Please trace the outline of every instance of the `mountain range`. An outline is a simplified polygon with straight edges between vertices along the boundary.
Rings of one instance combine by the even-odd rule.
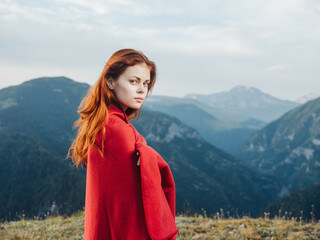
[[[221,150],[210,144],[201,137],[198,132],[175,118],[157,111],[143,111],[138,121],[132,123],[136,128],[145,138],[148,144],[161,154],[170,166],[176,183],[177,211],[182,211],[189,210],[193,212],[202,208],[206,210],[207,214],[214,214],[222,208],[234,215],[251,213],[251,216],[257,216],[261,207],[271,202],[278,197],[282,190],[282,183],[272,176],[261,174],[255,170],[242,164],[231,155]]]
[[[295,108],[289,111],[279,118],[256,132],[249,138],[241,149],[237,152],[236,156],[241,159],[247,164],[252,166],[264,172],[277,176],[286,181],[288,189],[291,190],[315,184],[320,182],[320,97],[319,97]]]
[[[210,99],[192,95],[181,98],[158,96],[149,96],[145,102],[139,120],[130,121],[149,143],[168,163],[171,169],[176,183],[177,211],[196,212],[204,210],[209,214],[213,214],[222,209],[229,212],[231,216],[246,215],[257,216],[262,215],[265,208],[294,189],[319,182],[319,168],[317,164],[319,160],[319,98],[302,105],[265,96],[254,89],[237,88],[232,92],[239,95],[232,101],[220,95],[220,101],[214,103],[217,97]],[[68,214],[83,208],[86,170],[73,167],[70,160],[63,161],[76,133],[72,126],[78,116],[77,109],[81,100],[90,86],[65,77],[45,77],[26,81],[22,84],[6,88],[0,90],[0,156],[0,200],[3,204],[0,208],[0,219],[15,219],[23,211],[28,217],[39,216],[50,210],[53,202],[59,207],[61,213]],[[259,100],[258,104],[242,105],[242,110],[233,110],[242,93],[247,91],[251,92]],[[263,118],[254,118],[259,112],[259,106],[265,109]],[[272,117],[277,119],[267,123]],[[247,97],[243,102],[249,101]]]
[[[58,206],[61,213],[67,214],[83,207],[86,170],[72,167],[70,161],[62,161],[75,135],[75,131],[71,128],[78,117],[77,108],[90,85],[76,82],[66,77],[45,77],[27,81],[20,85],[6,88],[0,90],[0,132],[2,136],[1,148],[0,193],[2,205],[0,218],[13,219],[23,210],[27,216],[39,216],[55,202]],[[177,191],[177,211],[201,211],[202,207],[209,214],[223,208],[231,214],[250,214],[254,216],[258,215],[260,209],[278,197],[282,189],[282,183],[275,177],[257,172],[255,169],[246,166],[229,154],[207,142],[197,131],[176,118],[158,111],[144,110],[139,121],[133,123],[145,137],[149,145],[158,151],[170,165],[176,181]]]
[[[231,113],[216,109],[197,100],[192,99],[161,96],[149,96],[143,105],[143,108],[148,110],[159,111],[177,118],[198,131],[202,137],[212,144],[231,154],[235,153],[243,144],[250,135],[257,130],[263,127],[267,123],[239,114]]]
[[[269,122],[276,119],[286,112],[299,105],[299,103],[279,99],[262,92],[256,88],[239,85],[228,91],[221,92],[208,95],[193,94],[189,94],[182,98],[154,95],[145,100],[144,107],[151,110],[157,110],[176,117],[198,131],[204,139],[216,146],[233,155],[238,152],[246,140],[257,130],[261,129]]]
[[[256,88],[247,86],[240,85],[232,88],[228,91],[219,92],[207,95],[195,94],[188,94],[183,98],[190,98],[195,99],[212,107],[218,109],[235,114],[235,113],[243,115],[255,119],[265,122],[269,122],[276,119],[284,113],[290,110],[299,105],[298,103],[287,100],[279,99],[268,94],[263,92]]]

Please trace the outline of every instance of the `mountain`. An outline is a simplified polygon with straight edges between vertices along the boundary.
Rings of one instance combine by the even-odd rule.
[[[89,87],[87,84],[77,82],[65,77],[46,77],[29,80],[19,85],[6,88],[0,90],[0,130],[5,132],[12,133],[12,132],[23,133],[29,136],[32,136],[44,145],[58,156],[65,157],[69,147],[67,143],[71,142],[76,132],[71,130],[74,122],[78,117],[77,109],[80,102]]]
[[[244,162],[263,171],[280,177],[288,183],[288,188],[293,189],[315,184],[320,182],[320,98],[317,98],[293,109],[285,114],[280,118],[270,123],[262,129],[258,131],[248,140],[237,154],[238,158],[243,159]]]
[[[142,111],[139,120],[131,122],[136,128],[145,138],[148,144],[161,154],[171,167],[176,185],[177,210],[182,211],[187,207],[191,211],[199,211],[202,207],[209,213],[216,213],[221,208],[232,213],[237,213],[242,214],[250,212],[252,216],[257,216],[261,207],[274,200],[281,192],[281,182],[271,176],[262,174],[254,169],[245,166],[232,156],[210,144],[201,137],[198,132],[184,124],[178,119],[158,111]]]
[[[279,211],[281,211],[281,215],[289,218],[294,217],[299,220],[301,216],[303,220],[312,220],[320,219],[320,207],[319,203],[320,195],[320,183],[315,185],[305,187],[301,189],[297,189],[290,193],[290,194],[279,199],[267,206],[264,211],[269,212],[271,217],[278,215],[279,217]]]
[[[78,117],[77,108],[89,85],[77,82],[65,77],[45,77],[27,81],[22,84],[5,88],[0,90],[0,135],[1,141],[0,153],[1,159],[0,176],[0,219],[16,219],[23,209],[27,217],[41,216],[46,213],[54,202],[59,206],[60,213],[69,215],[84,206],[85,175],[86,171],[70,166],[71,160],[61,161],[65,157],[75,134],[72,128],[74,122]]]
[[[85,170],[72,167],[65,161],[61,162],[61,158],[65,157],[74,135],[72,125],[78,116],[76,111],[79,104],[89,86],[64,77],[53,77],[30,80],[20,85],[7,88],[0,90],[0,117],[1,149],[0,153],[2,162],[0,192],[3,197],[1,214],[0,218],[8,216],[9,212],[19,212],[22,208],[28,215],[38,213],[54,201],[67,213],[80,207],[84,200],[85,178]],[[252,216],[257,215],[260,209],[270,202],[276,199],[281,189],[282,183],[274,177],[267,175],[262,175],[254,169],[245,166],[230,155],[208,143],[197,132],[174,117],[158,112],[143,110],[139,120],[136,124],[137,128],[145,137],[149,145],[158,151],[170,165],[176,182],[177,194],[177,210],[200,211],[203,207],[208,213],[214,212],[222,208],[231,212],[245,213],[250,212]]]
[[[266,123],[243,115],[227,112],[223,110],[217,109],[199,101],[192,99],[181,98],[162,96],[151,96],[146,99],[143,108],[149,110],[160,111],[175,117],[199,132],[202,137],[212,144],[233,155],[243,144],[252,133],[266,125]]]
[[[195,94],[188,94],[183,98],[189,99],[191,98],[199,101],[217,109],[239,114],[245,115],[252,118],[257,119],[264,122],[269,122],[274,120],[281,116],[281,115],[299,105],[298,103],[286,100],[281,100],[263,92],[256,88],[252,87],[239,85],[232,88],[228,91],[219,92],[207,95]]]

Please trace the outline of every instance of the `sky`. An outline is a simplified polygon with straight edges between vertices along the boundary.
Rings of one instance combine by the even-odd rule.
[[[295,100],[309,93],[320,94],[320,1],[316,0],[188,0],[183,1],[173,0],[138,1],[126,0],[64,0],[40,1],[0,0],[0,88],[16,85],[31,79],[47,76],[65,76],[79,82],[85,82],[93,86],[112,53],[122,48],[133,48],[143,52],[148,58],[156,63],[158,76],[152,94],[180,97],[190,94],[209,94],[228,90],[239,85],[251,86],[280,99]]]

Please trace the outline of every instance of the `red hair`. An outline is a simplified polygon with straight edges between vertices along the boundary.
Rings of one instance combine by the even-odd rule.
[[[86,95],[81,101],[77,111],[80,115],[79,119],[74,123],[73,128],[79,127],[76,138],[69,149],[66,159],[69,157],[70,151],[72,151],[72,162],[78,167],[81,162],[83,168],[87,168],[87,154],[89,146],[93,145],[100,153],[102,157],[104,145],[102,140],[102,150],[94,143],[98,133],[102,128],[103,132],[103,139],[105,136],[105,127],[104,120],[106,115],[108,118],[108,105],[113,104],[121,108],[115,96],[114,91],[108,88],[107,83],[107,79],[111,77],[116,80],[125,71],[127,67],[136,65],[137,64],[146,63],[150,71],[150,83],[148,86],[148,96],[151,92],[156,80],[156,65],[146,57],[142,52],[132,49],[121,49],[114,53],[107,62],[99,78],[95,84],[90,87]],[[130,120],[140,116],[141,109],[134,109],[127,107],[126,112],[129,121]]]

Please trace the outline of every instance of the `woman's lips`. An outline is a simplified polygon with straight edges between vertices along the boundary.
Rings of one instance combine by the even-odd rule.
[[[135,98],[138,102],[142,102],[144,100],[141,98]]]

